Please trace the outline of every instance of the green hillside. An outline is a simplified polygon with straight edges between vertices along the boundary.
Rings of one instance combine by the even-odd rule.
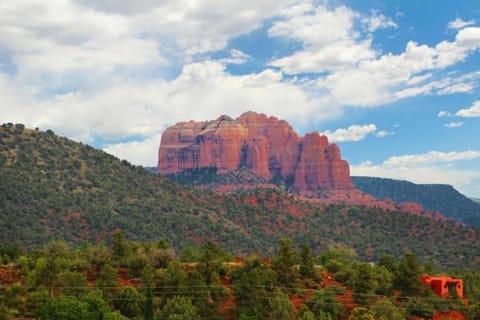
[[[210,239],[237,253],[260,253],[272,256],[280,237],[291,237],[297,245],[307,241],[316,252],[327,247],[343,244],[353,248],[362,260],[375,260],[385,254],[400,256],[410,250],[425,260],[446,268],[467,267],[480,268],[480,233],[476,230],[451,223],[410,215],[373,209],[335,205],[327,206],[312,202],[299,201],[291,195],[278,190],[263,189],[222,196],[185,187],[147,173],[143,168],[133,166],[106,153],[56,135],[52,131],[43,132],[25,129],[20,125],[3,125],[0,129],[0,246],[15,243],[25,247],[34,247],[54,239],[64,239],[77,245],[85,240],[109,242],[115,229],[122,229],[127,238],[133,240],[150,240],[165,238],[175,247],[179,248],[189,243],[200,243]]]
[[[14,241],[29,246],[41,244],[53,239],[64,238],[70,242],[79,243],[86,239],[98,241],[109,239],[113,231],[118,228],[123,229],[129,239],[150,239],[161,236],[168,237],[175,246],[184,243],[190,239],[215,237],[215,233],[209,226],[217,221],[222,232],[235,233],[238,241],[248,244],[248,240],[230,223],[217,216],[216,212],[208,206],[207,194],[195,193],[159,177],[152,177],[139,167],[134,167],[125,161],[121,161],[106,153],[85,145],[57,136],[52,131],[42,132],[1,127],[0,135],[0,242]]]
[[[448,217],[451,217],[463,223],[480,228],[480,203],[473,201],[462,194],[449,185],[437,184],[416,184],[406,181],[396,180],[383,178],[365,177],[352,177],[354,183],[358,189],[370,194],[379,199],[390,198],[396,203],[409,201],[419,203],[425,208],[429,210],[439,211]]]

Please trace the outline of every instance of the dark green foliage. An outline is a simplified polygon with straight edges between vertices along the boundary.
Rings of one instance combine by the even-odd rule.
[[[272,268],[275,272],[279,285],[287,288],[290,287],[295,286],[298,276],[298,271],[293,267],[298,263],[298,259],[297,254],[293,247],[290,239],[280,239],[280,247],[277,256],[273,259],[272,264]]]
[[[111,252],[107,247],[103,245],[99,245],[95,246],[87,245],[85,248],[85,254],[86,260],[89,266],[89,270],[93,272],[96,277],[100,271],[103,267],[111,262]]]
[[[345,311],[342,303],[338,299],[336,295],[338,290],[334,287],[332,287],[327,289],[317,290],[312,297],[307,303],[308,306],[313,313],[319,318],[323,317],[324,318],[329,317],[333,320],[338,320],[342,319]]]
[[[55,298],[49,299],[38,307],[38,319],[43,320],[56,320],[60,319],[65,320],[128,320],[116,312],[111,311],[109,307],[101,297],[94,292],[81,298],[61,295]]]
[[[63,238],[69,242],[80,243],[87,239],[97,241],[101,239],[110,240],[114,230],[123,229],[125,238],[132,239],[152,239],[167,235],[176,247],[188,242],[186,234],[193,238],[199,237],[213,238],[220,234],[231,234],[232,232],[227,223],[220,223],[220,229],[212,230],[203,222],[216,208],[214,203],[204,206],[208,203],[206,194],[197,195],[162,178],[149,175],[142,169],[121,161],[101,151],[57,136],[52,132],[45,133],[31,130],[18,131],[12,127],[5,125],[0,131],[0,239],[0,245],[14,242],[23,245],[32,246],[46,243],[49,240]],[[248,245],[243,236],[240,234],[230,241],[240,240]],[[198,201],[202,205],[194,205]]]
[[[370,300],[376,289],[378,285],[374,268],[370,264],[366,263],[361,263],[356,266],[354,275],[352,281],[352,287],[355,293],[354,298],[355,302],[361,305],[369,304]]]
[[[117,245],[106,246],[85,244],[74,250],[61,241],[53,242],[41,249],[37,249],[18,258],[18,270],[26,276],[25,283],[9,285],[0,284],[0,320],[13,318],[115,320],[136,319],[150,320],[157,319],[203,319],[310,320],[314,319],[331,320],[350,319],[371,320],[405,320],[407,315],[430,319],[435,312],[459,311],[474,319],[479,315],[478,295],[480,283],[478,271],[465,271],[450,275],[463,277],[465,284],[465,293],[468,297],[468,305],[456,297],[440,298],[419,282],[419,276],[425,268],[414,254],[406,254],[402,259],[384,258],[381,265],[354,261],[343,247],[340,251],[332,248],[321,254],[319,259],[329,263],[336,261],[339,266],[337,274],[344,273],[345,281],[334,285],[328,274],[322,273],[316,288],[323,288],[312,292],[306,285],[308,277],[297,273],[287,288],[284,283],[280,283],[281,274],[296,270],[297,266],[282,268],[278,266],[291,266],[295,260],[295,252],[289,240],[285,239],[281,243],[275,266],[258,258],[252,258],[241,264],[228,262],[231,256],[215,243],[207,243],[201,249],[200,263],[182,263],[173,256],[165,268],[154,269],[150,263],[146,264],[137,278],[128,267],[111,267],[112,259],[107,259],[97,274],[89,261],[91,257],[88,253],[106,251],[106,256],[112,257]],[[133,254],[169,249],[165,242],[137,242],[122,240],[125,247]],[[356,303],[351,313],[349,307],[352,294]],[[2,265],[2,273],[15,267]],[[50,287],[43,284],[48,278],[54,282]],[[94,288],[85,284],[87,280],[95,282]],[[394,277],[398,292],[392,290]],[[225,309],[227,299],[233,309]],[[51,273],[44,270],[47,265],[52,267]],[[124,285],[119,287],[119,274]],[[324,266],[315,266],[321,270]]]
[[[296,312],[294,307],[289,300],[289,296],[279,289],[275,289],[270,297],[268,307],[269,311],[268,320],[294,320]]]
[[[147,287],[145,291],[145,301],[143,309],[144,309],[144,320],[152,320],[154,319],[153,302],[153,291],[151,287]]]
[[[405,311],[401,308],[397,307],[392,301],[386,298],[382,298],[374,303],[371,309],[374,314],[376,319],[393,320],[405,320],[406,316]]]
[[[87,305],[81,301],[77,298],[70,296],[61,296],[49,300],[43,305],[39,308],[38,317],[41,320],[55,320],[59,319],[68,320],[89,320],[88,315]]]
[[[116,309],[120,311],[121,314],[130,319],[142,319],[143,317],[144,296],[140,293],[134,288],[129,286],[125,286],[114,299],[114,305]]]
[[[467,311],[468,319],[480,319],[480,301],[479,303],[478,301],[472,304],[471,304]]]
[[[383,267],[387,270],[392,273],[396,273],[398,269],[398,262],[396,258],[390,255],[386,255],[382,257],[381,257],[378,263],[378,265]]]
[[[399,263],[395,279],[395,286],[405,295],[415,295],[419,294],[423,287],[420,279],[422,274],[422,268],[418,260],[418,257],[410,253],[406,253],[402,260]]]
[[[224,253],[222,249],[218,245],[211,242],[207,242],[203,249],[202,255],[200,259],[199,270],[203,276],[207,285],[215,284],[221,269],[221,264],[224,259]]]
[[[195,307],[189,298],[176,296],[168,300],[162,310],[161,315],[161,319],[170,320],[200,320],[200,318]]]
[[[82,298],[82,302],[86,304],[88,313],[88,319],[93,320],[124,320],[128,319],[123,316],[117,311],[111,311],[110,307],[101,297],[101,293],[97,291],[93,291],[88,294]]]
[[[173,261],[169,263],[167,268],[162,270],[158,270],[154,276],[156,287],[163,287],[164,289],[155,291],[156,295],[160,296],[166,299],[186,292],[187,282],[187,277],[185,273],[181,264],[177,261]]]
[[[383,178],[363,177],[351,177],[356,187],[365,192],[370,194],[379,199],[392,199],[395,203],[406,202],[416,202],[422,205],[426,209],[440,212],[448,217],[451,217],[466,224],[480,228],[480,203],[473,201],[457,191],[451,185],[433,184],[416,184],[406,181],[396,180]]]
[[[87,291],[87,281],[84,274],[77,272],[66,271],[58,274],[58,279],[57,277],[56,285],[59,291],[60,292],[66,295],[70,295],[79,296],[84,295]]]
[[[406,309],[409,316],[415,316],[427,319],[431,319],[432,316],[435,310],[434,311],[433,305],[429,302],[431,301],[421,299],[411,298],[406,305]]]
[[[12,318],[18,314],[18,310],[22,303],[21,302],[20,294],[21,294],[23,289],[20,284],[16,284],[8,288],[0,285],[0,320],[8,320]]]
[[[302,245],[300,256],[300,266],[299,270],[301,275],[306,278],[311,278],[315,277],[315,272],[314,259],[311,253],[311,249],[309,245],[305,244]]]
[[[95,283],[95,287],[102,291],[104,299],[110,301],[116,296],[119,290],[119,279],[117,271],[112,266],[107,264],[103,266],[99,273]]]
[[[16,260],[21,254],[21,250],[18,245],[14,244],[7,244],[4,246],[0,247],[0,262],[3,262],[3,264],[7,264]]]
[[[129,253],[129,248],[125,239],[123,232],[120,230],[116,230],[113,235],[112,240],[112,258],[116,261],[121,261],[127,257],[130,252]]]
[[[244,266],[236,270],[232,275],[232,281],[234,288],[236,298],[237,296],[236,312],[240,319],[242,318],[246,319],[258,317],[254,319],[268,319],[269,311],[269,302],[268,298],[271,296],[275,281],[275,275],[272,270],[264,265],[262,265],[258,259],[256,259],[246,262]]]
[[[357,307],[353,309],[349,318],[347,319],[350,320],[376,320],[373,312],[368,309],[364,307]]]
[[[300,317],[299,315],[298,320],[316,320],[316,319],[315,315],[311,311],[306,308],[303,308],[305,309],[300,311]]]
[[[279,237],[291,237],[293,245],[297,246],[306,241],[317,252],[333,245],[342,244],[354,249],[360,259],[374,261],[386,254],[399,258],[408,248],[421,257],[426,257],[442,269],[461,267],[480,268],[475,262],[480,244],[480,232],[444,221],[437,221],[422,217],[390,213],[376,208],[348,207],[341,205],[326,206],[314,203],[298,201],[293,196],[278,190],[257,190],[221,196],[184,187],[171,182],[162,177],[149,175],[144,170],[91,147],[56,136],[53,132],[46,133],[27,129],[19,132],[13,124],[0,127],[0,247],[14,243],[25,249],[40,245],[54,239],[62,239],[72,244],[82,244],[85,240],[110,242],[116,230],[122,230],[124,240],[151,240],[167,237],[175,250],[187,244],[210,240],[220,243],[224,248],[241,253],[258,253],[271,256],[275,253]],[[115,252],[115,264],[132,267],[131,271],[139,276],[146,264],[151,264],[156,268],[164,268],[172,257],[167,248],[119,248]],[[99,272],[108,257],[102,248],[97,252],[90,252],[88,266],[94,274]],[[199,256],[190,251],[190,256],[183,254],[182,259],[198,260]],[[339,259],[330,258],[330,267],[334,268]],[[299,212],[303,215],[292,215]]]
[[[217,170],[214,166],[209,168],[191,169],[183,171],[179,173],[166,176],[169,180],[186,185],[198,186],[196,185],[213,187],[217,185],[226,185],[234,183],[257,184],[265,184],[269,182],[263,178],[253,174],[250,170],[242,169],[221,174],[217,174]]]

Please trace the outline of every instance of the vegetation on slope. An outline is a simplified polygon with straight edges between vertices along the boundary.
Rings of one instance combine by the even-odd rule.
[[[209,194],[203,193],[196,193],[162,178],[149,176],[142,168],[133,166],[125,161],[121,161],[106,153],[85,145],[60,137],[49,131],[45,133],[5,125],[0,130],[0,237],[1,243],[14,242],[26,245],[42,244],[54,239],[65,239],[70,242],[79,243],[86,239],[95,241],[109,239],[115,229],[123,229],[129,239],[151,239],[161,235],[169,238],[175,246],[186,242],[190,239],[201,238],[214,238],[215,232],[210,226],[216,222],[221,232],[237,234],[231,239],[248,244],[248,240],[229,223],[225,221],[207,206]]]
[[[299,201],[291,195],[278,190],[264,189],[222,196],[185,187],[146,172],[99,150],[57,136],[51,131],[43,132],[25,129],[20,125],[5,125],[0,128],[0,245],[14,243],[27,247],[44,244],[51,240],[64,239],[69,242],[79,244],[86,240],[94,242],[110,241],[114,230],[121,229],[130,240],[146,240],[167,238],[176,249],[191,242],[197,244],[210,240],[238,253],[259,253],[272,255],[278,238],[290,236],[296,244],[306,242],[316,251],[341,244],[354,248],[361,260],[374,261],[386,253],[398,257],[409,251],[444,268],[480,268],[480,233],[476,230],[448,222],[372,208],[336,205],[326,206],[318,203]]]
[[[406,181],[396,180],[383,178],[365,177],[351,177],[355,185],[358,189],[375,197],[380,199],[391,198],[395,203],[406,202],[416,202],[420,204],[428,210],[439,211],[447,217],[451,217],[463,223],[480,228],[480,203],[473,201],[462,194],[449,185],[437,184],[416,184]]]
[[[242,168],[224,173],[220,174],[217,173],[217,168],[213,167],[207,167],[209,168],[189,169],[175,174],[165,175],[168,179],[183,185],[205,187],[212,190],[219,186],[224,185],[238,184],[245,185],[265,185],[270,184],[274,186],[272,183],[265,179],[254,174],[251,170]]]
[[[192,246],[178,253],[163,240],[143,243],[127,241],[121,232],[115,232],[111,246],[86,244],[73,250],[65,242],[55,241],[29,254],[19,253],[3,258],[14,264],[0,265],[1,271],[14,271],[15,277],[5,277],[6,273],[0,271],[0,319],[33,318],[44,320],[71,320],[182,319],[186,320],[263,319],[299,320],[314,319],[350,320],[377,319],[402,320],[407,319],[438,319],[441,315],[454,317],[448,319],[476,319],[480,314],[480,273],[452,274],[463,277],[466,283],[464,294],[468,299],[468,306],[452,292],[448,299],[435,296],[432,290],[420,282],[421,274],[434,272],[431,267],[422,263],[415,255],[407,254],[398,259],[385,255],[377,265],[356,260],[353,251],[344,247],[330,248],[315,255],[309,246],[294,247],[288,238],[279,241],[275,255],[270,259],[253,256],[240,260],[212,242],[200,247]]]

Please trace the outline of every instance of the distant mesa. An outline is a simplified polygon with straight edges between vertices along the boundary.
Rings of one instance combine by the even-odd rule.
[[[223,115],[213,121],[197,122],[180,122],[165,131],[162,136],[160,145],[157,170],[159,174],[166,175],[179,173],[190,169],[215,168],[218,174],[226,173],[240,169],[247,169],[268,181],[273,179],[281,180],[290,187],[301,194],[323,190],[349,190],[354,188],[350,175],[349,164],[341,158],[340,150],[336,144],[329,144],[327,137],[316,132],[310,133],[303,137],[299,136],[286,121],[249,111],[243,114],[236,119]]]
[[[441,212],[425,210],[420,204],[411,201],[395,202],[384,197],[380,200],[356,188],[350,176],[349,164],[342,159],[339,147],[335,144],[330,144],[327,137],[316,132],[308,133],[303,137],[299,136],[285,120],[250,111],[235,119],[223,114],[215,120],[200,122],[191,121],[178,123],[165,130],[161,138],[158,156],[157,173],[164,175],[177,182],[215,191],[221,193],[229,192],[241,189],[245,190],[265,187],[270,188],[279,186],[303,198],[312,198],[327,204],[341,203],[376,207],[390,211],[401,211],[437,219],[445,219]]]

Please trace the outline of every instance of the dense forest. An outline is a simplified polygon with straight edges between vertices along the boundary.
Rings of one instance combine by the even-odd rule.
[[[230,319],[327,320],[366,320],[439,319],[480,319],[480,272],[454,272],[452,276],[461,277],[465,282],[464,300],[456,296],[454,289],[447,297],[441,298],[420,281],[422,275],[436,273],[432,265],[423,263],[415,255],[408,253],[397,259],[391,256],[384,256],[375,264],[357,261],[354,250],[341,246],[314,253],[308,245],[293,246],[289,239],[281,239],[276,246],[275,255],[271,258],[252,256],[240,258],[209,241],[200,247],[187,245],[177,252],[164,240],[145,242],[127,241],[121,231],[115,231],[110,245],[85,243],[77,247],[70,247],[65,241],[55,241],[27,253],[14,246],[0,248],[3,263],[0,267],[0,319],[79,320],[167,319],[172,320]]]
[[[92,147],[57,136],[51,131],[44,132],[26,129],[21,125],[6,124],[0,127],[0,246],[16,244],[23,249],[36,248],[54,240],[62,239],[69,243],[79,245],[87,240],[93,243],[110,243],[115,230],[122,230],[127,239],[141,241],[166,238],[176,250],[185,245],[212,241],[237,254],[251,254],[274,255],[278,238],[290,237],[295,245],[306,243],[317,251],[333,246],[344,245],[353,249],[361,261],[377,261],[386,254],[399,258],[406,252],[411,252],[443,269],[469,268],[480,269],[480,232],[476,229],[441,220],[372,208],[337,204],[327,205],[309,201],[302,201],[281,190],[261,189],[239,192],[225,196],[181,186],[162,177],[149,175],[142,167],[136,167]]]
[[[406,181],[382,178],[366,177],[351,177],[357,188],[379,199],[392,199],[395,203],[406,202],[416,202],[422,205],[426,209],[440,212],[446,216],[451,217],[463,223],[480,228],[480,203],[468,198],[449,185],[435,184],[416,184]]]

